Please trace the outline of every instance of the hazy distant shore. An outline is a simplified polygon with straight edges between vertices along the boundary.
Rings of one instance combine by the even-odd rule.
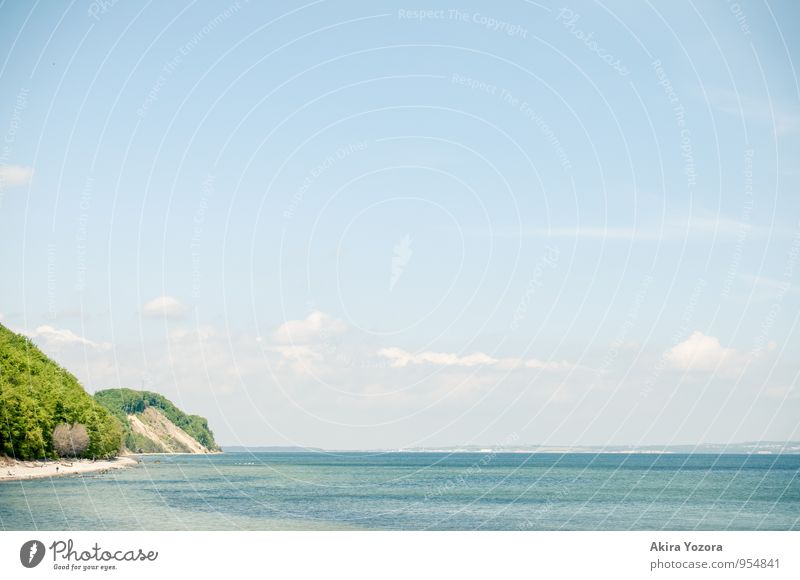
[[[127,456],[135,457],[142,456],[172,456],[195,455],[213,455],[220,454],[224,453],[224,450],[214,450],[200,453],[198,452],[137,452],[127,451]]]
[[[126,468],[137,465],[137,460],[129,456],[123,456],[112,459],[103,460],[77,459],[73,460],[31,461],[21,461],[8,458],[0,457],[0,482],[25,480],[74,475]]]
[[[800,454],[800,441],[755,441],[723,444],[643,445],[633,446],[611,445],[601,446],[535,445],[475,445],[414,448],[332,449],[279,446],[221,446],[224,451],[232,453],[354,453],[452,453],[557,454],[778,454]]]

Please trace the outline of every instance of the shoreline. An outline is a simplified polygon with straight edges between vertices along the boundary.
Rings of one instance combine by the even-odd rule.
[[[223,454],[223,451],[210,451],[202,453],[188,452],[145,452],[139,453],[129,452],[125,455],[129,457],[150,456],[171,456],[194,455],[199,455],[203,456],[210,455],[216,455]]]
[[[19,481],[75,475],[79,475],[132,467],[138,464],[138,460],[126,454],[112,459],[98,460],[83,459],[67,460],[63,459],[46,461],[36,460],[24,461],[7,458],[0,458],[0,482]]]

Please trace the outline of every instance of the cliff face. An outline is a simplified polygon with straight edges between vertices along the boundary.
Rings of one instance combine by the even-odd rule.
[[[160,411],[154,407],[147,407],[144,412],[138,415],[129,415],[127,419],[133,433],[149,440],[158,450],[157,452],[170,453],[209,453],[210,450],[198,442],[184,431],[173,423]]]
[[[95,393],[95,399],[123,423],[123,442],[127,450],[136,453],[207,453],[219,451],[206,419],[195,415],[187,415],[166,398],[156,393],[126,389],[109,389]]]
[[[162,453],[176,452],[203,453],[219,451],[206,419],[195,415],[188,415],[158,393],[125,389],[111,389],[99,392],[93,397],[86,392],[74,376],[46,355],[27,337],[13,332],[0,323],[0,455],[23,460],[57,457],[59,443],[57,428],[78,429],[86,440],[80,451],[75,451],[75,439],[70,439],[73,453],[86,458],[113,457],[120,451],[121,444],[130,451]]]

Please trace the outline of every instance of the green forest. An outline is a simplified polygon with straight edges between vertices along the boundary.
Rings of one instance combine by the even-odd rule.
[[[122,424],[86,392],[74,376],[46,356],[27,337],[17,334],[0,324],[0,453],[18,459],[40,459],[57,457],[53,445],[53,432],[59,424],[83,424],[89,436],[89,444],[82,453],[83,457],[109,457],[117,455],[120,450],[122,434]]]
[[[153,392],[119,388],[100,391],[91,397],[73,375],[49,358],[27,337],[17,334],[0,324],[0,454],[22,460],[54,458],[65,454],[64,449],[72,449],[72,455],[89,458],[106,458],[115,456],[124,448],[136,452],[159,452],[161,448],[158,443],[132,431],[127,415],[143,413],[147,407],[155,407],[169,420],[211,451],[220,450],[205,418],[184,413],[165,397]],[[75,444],[79,438],[82,444]]]
[[[123,388],[98,391],[95,395],[96,400],[111,412],[123,425],[125,447],[133,451],[150,452],[157,450],[151,441],[132,431],[127,420],[128,415],[141,413],[148,407],[155,407],[173,423],[210,450],[214,451],[219,449],[215,441],[206,419],[196,415],[187,415],[179,409],[170,401],[161,395],[153,392],[145,391],[139,391]]]

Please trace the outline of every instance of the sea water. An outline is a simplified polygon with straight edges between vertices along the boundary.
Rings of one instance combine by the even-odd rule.
[[[235,530],[239,529],[540,530],[800,530],[800,455],[610,454],[438,453],[381,453],[278,452],[204,455],[142,456],[140,466],[100,474],[0,483],[0,530]]]

